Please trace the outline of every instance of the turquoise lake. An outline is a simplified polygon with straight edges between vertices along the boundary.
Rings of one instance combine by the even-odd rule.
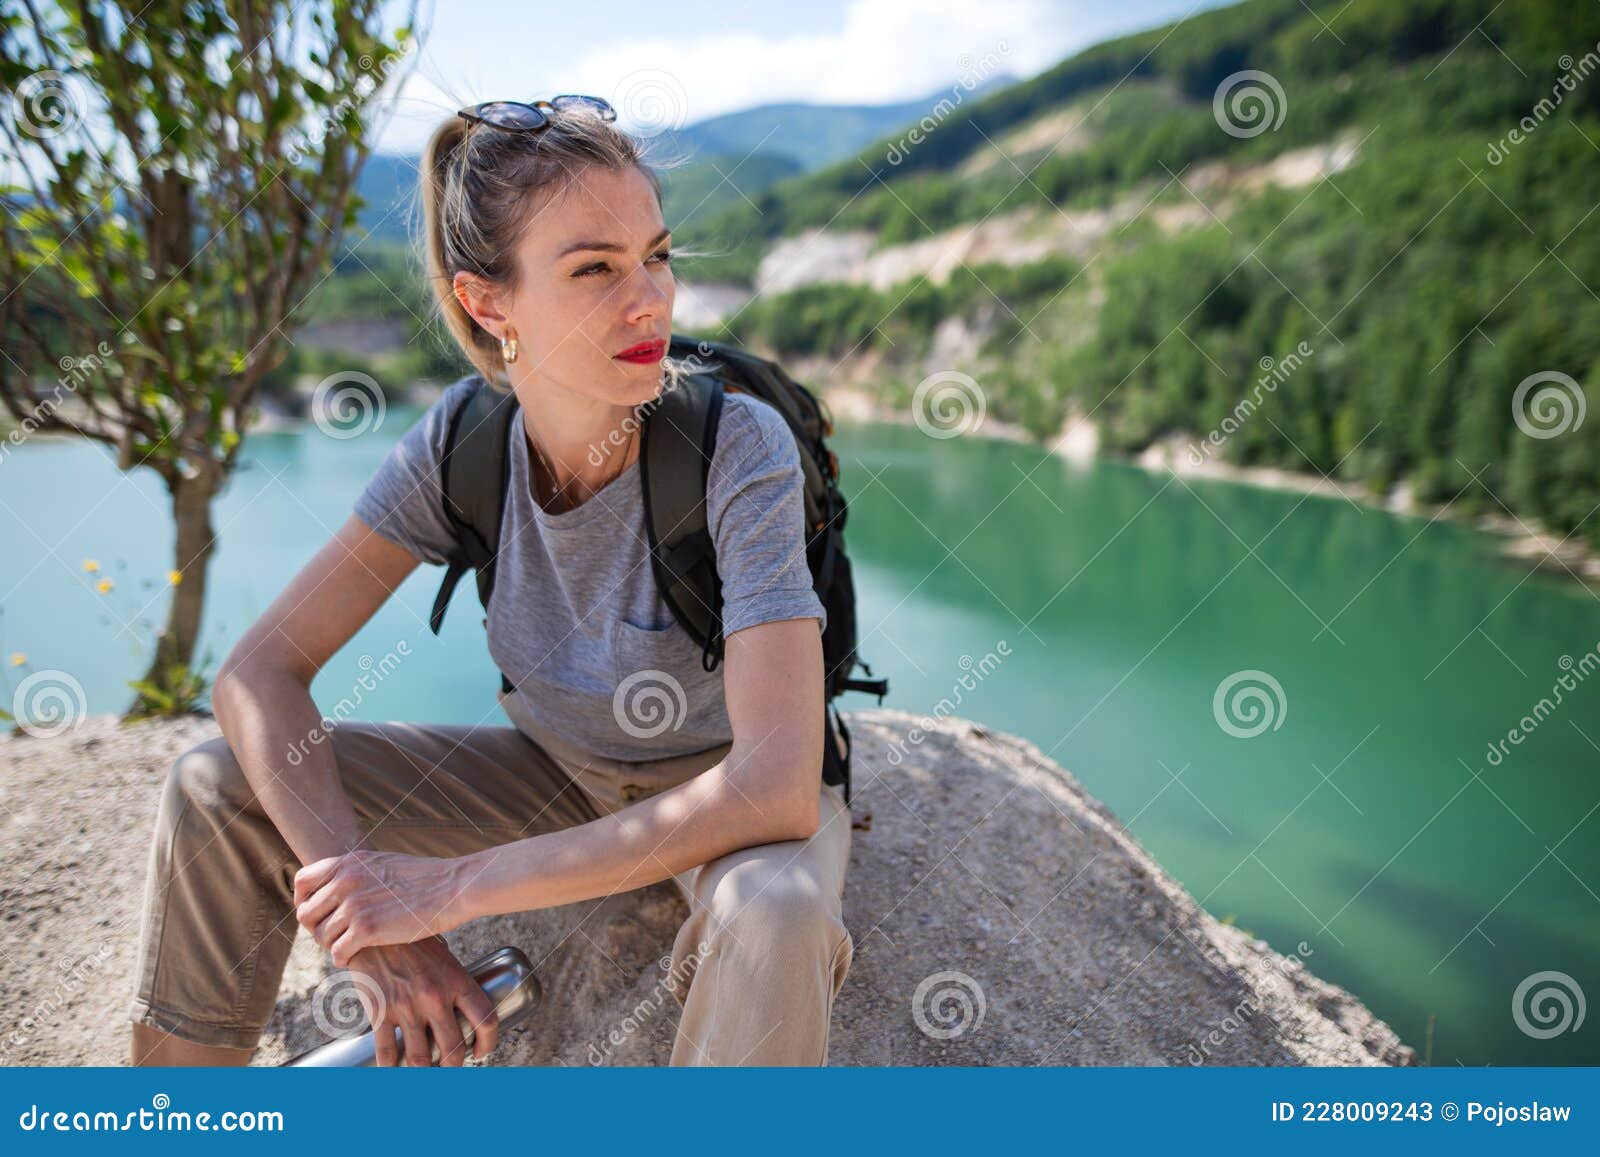
[[[1362,999],[1435,1064],[1600,1064],[1599,1024],[1543,1039],[1522,1030],[1513,997],[1529,976],[1556,971],[1600,995],[1600,671],[1600,599],[1577,585],[1503,562],[1493,539],[1459,525],[1404,519],[1337,500],[1159,475],[1111,462],[1081,468],[1023,445],[975,438],[933,439],[907,425],[842,426],[837,436],[860,607],[861,655],[893,684],[887,705],[922,714],[959,695],[959,714],[1030,739],[1112,808],[1138,840],[1216,916],[1230,919]],[[0,651],[28,656],[7,678],[53,667],[78,680],[94,713],[126,707],[161,613],[171,540],[169,505],[154,475],[121,476],[98,446],[38,440],[14,451],[0,469]],[[308,431],[252,436],[245,465],[219,501],[205,636],[215,662],[342,520],[385,452],[418,412],[393,408],[378,432],[344,441]],[[313,693],[327,712],[401,639],[415,655],[362,699],[354,717],[504,723],[471,582],[462,583],[441,639],[425,622],[441,571],[424,566],[319,676]],[[1264,689],[1271,721],[1220,711],[1213,700],[1227,682]],[[1488,756],[1565,676],[1575,685],[1520,743]],[[999,662],[967,691],[959,680],[1004,642]],[[103,596],[81,563],[91,557],[117,585]],[[871,696],[846,695],[844,709],[874,705]]]

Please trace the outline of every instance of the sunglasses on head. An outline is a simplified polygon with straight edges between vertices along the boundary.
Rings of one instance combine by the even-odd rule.
[[[458,115],[472,124],[484,124],[494,128],[517,132],[536,132],[548,126],[554,113],[577,113],[597,116],[606,121],[615,121],[617,113],[603,98],[565,93],[546,101],[523,102],[517,101],[494,101],[481,103],[458,111]]]

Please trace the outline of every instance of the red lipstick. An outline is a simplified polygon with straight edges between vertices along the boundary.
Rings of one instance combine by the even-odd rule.
[[[658,339],[637,344],[614,355],[615,359],[641,365],[659,362],[665,354],[667,347],[667,342]]]

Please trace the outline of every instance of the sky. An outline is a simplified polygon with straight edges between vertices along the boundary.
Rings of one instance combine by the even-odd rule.
[[[1094,42],[1173,21],[1221,0],[821,0],[755,3],[732,0],[676,0],[669,4],[619,0],[598,4],[486,0],[424,0],[419,10],[425,37],[385,106],[376,148],[387,153],[417,153],[436,122],[466,104],[493,99],[529,99],[569,92],[602,95],[618,108],[622,126],[652,132],[763,104],[798,100],[826,104],[876,104],[918,99],[969,77],[1003,72],[1029,78]],[[396,2],[390,11],[398,17],[409,5]]]

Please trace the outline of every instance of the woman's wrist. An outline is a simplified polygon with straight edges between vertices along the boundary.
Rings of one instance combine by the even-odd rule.
[[[444,906],[445,931],[451,931],[487,913],[481,910],[482,901],[481,897],[483,864],[479,857],[481,853],[471,853],[449,859],[448,897]]]

